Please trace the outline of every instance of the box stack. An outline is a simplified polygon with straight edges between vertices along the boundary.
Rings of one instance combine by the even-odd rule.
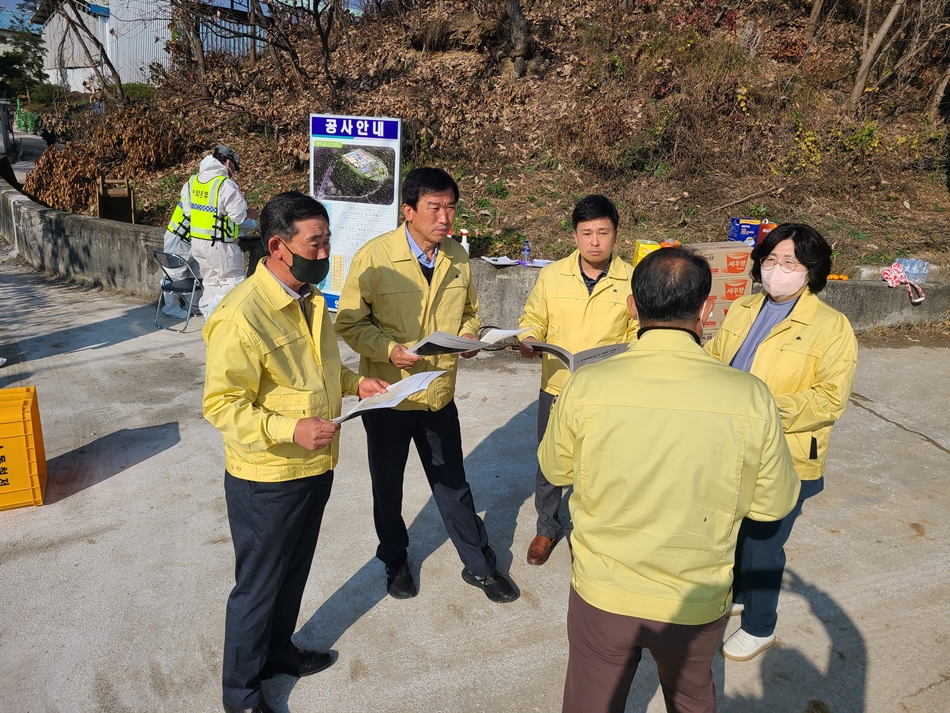
[[[0,511],[28,505],[42,505],[45,490],[47,470],[35,387],[0,389]]]
[[[715,298],[714,309],[705,323],[702,341],[704,345],[716,334],[733,302],[737,299],[751,292],[752,281],[749,275],[752,265],[751,256],[752,246],[742,242],[726,241],[727,242],[696,244],[687,246],[701,255],[709,262],[713,276],[711,296]]]

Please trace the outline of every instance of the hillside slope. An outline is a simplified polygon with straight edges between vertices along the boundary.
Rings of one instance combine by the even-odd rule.
[[[947,191],[947,103],[939,91],[950,60],[950,45],[941,24],[950,21],[948,4],[930,0],[908,6],[885,36],[857,105],[848,105],[861,59],[890,6],[874,4],[866,22],[863,2],[835,2],[823,11],[809,40],[811,1],[625,0],[620,2],[536,0],[524,8],[529,38],[524,52],[514,52],[504,3],[449,1],[375,5],[360,18],[341,13],[332,29],[326,63],[310,17],[287,20],[284,43],[251,59],[207,54],[201,75],[187,45],[171,45],[172,65],[157,77],[157,90],[149,100],[111,106],[104,117],[93,117],[80,100],[47,111],[46,122],[72,138],[66,149],[44,155],[26,189],[45,203],[69,210],[89,210],[94,177],[103,173],[133,176],[143,219],[159,225],[167,221],[179,189],[202,155],[219,142],[233,146],[244,158],[238,181],[254,206],[281,190],[309,188],[307,114],[330,112],[403,118],[405,164],[443,166],[458,178],[463,193],[457,226],[470,229],[475,253],[516,254],[526,236],[540,257],[559,257],[571,249],[569,217],[574,200],[593,191],[613,197],[622,210],[621,251],[628,255],[635,239],[673,237],[684,242],[724,238],[729,215],[811,222],[833,242],[839,272],[856,263],[882,263],[903,255],[925,256],[941,263],[950,244],[950,198]],[[522,55],[526,75],[513,76]]]

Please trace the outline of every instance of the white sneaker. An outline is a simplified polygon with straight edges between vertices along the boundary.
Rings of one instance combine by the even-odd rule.
[[[757,656],[775,643],[775,634],[765,637],[756,637],[739,628],[722,646],[722,652],[726,658],[737,661],[747,661]]]
[[[743,604],[735,602],[733,602],[729,611],[728,614],[730,617],[739,615],[743,613],[745,608]]]

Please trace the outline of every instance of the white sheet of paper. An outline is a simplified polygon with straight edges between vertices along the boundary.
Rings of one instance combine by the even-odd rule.
[[[440,331],[436,331],[428,335],[406,352],[420,356],[429,356],[441,354],[459,354],[480,349],[491,345],[490,343],[476,340],[472,340]]]
[[[482,256],[482,259],[497,267],[519,265],[519,261],[511,259],[507,257],[494,257]]]
[[[437,377],[446,372],[440,370],[417,373],[400,381],[390,385],[386,392],[374,395],[362,400],[346,414],[331,420],[336,423],[341,423],[369,410],[384,408],[391,408],[397,405],[408,397],[427,389],[429,384]]]
[[[480,341],[490,344],[494,344],[503,339],[515,336],[524,332],[529,331],[527,328],[523,329],[507,330],[493,328],[480,337]]]
[[[536,268],[541,268],[554,262],[553,260],[538,259],[534,259],[529,266]]]

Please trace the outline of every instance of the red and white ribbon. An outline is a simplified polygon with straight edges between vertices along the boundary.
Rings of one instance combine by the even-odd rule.
[[[912,304],[918,304],[927,299],[923,290],[917,283],[908,280],[902,266],[898,262],[894,262],[890,267],[882,268],[881,273],[883,278],[890,287],[896,287],[901,284],[905,284]]]

